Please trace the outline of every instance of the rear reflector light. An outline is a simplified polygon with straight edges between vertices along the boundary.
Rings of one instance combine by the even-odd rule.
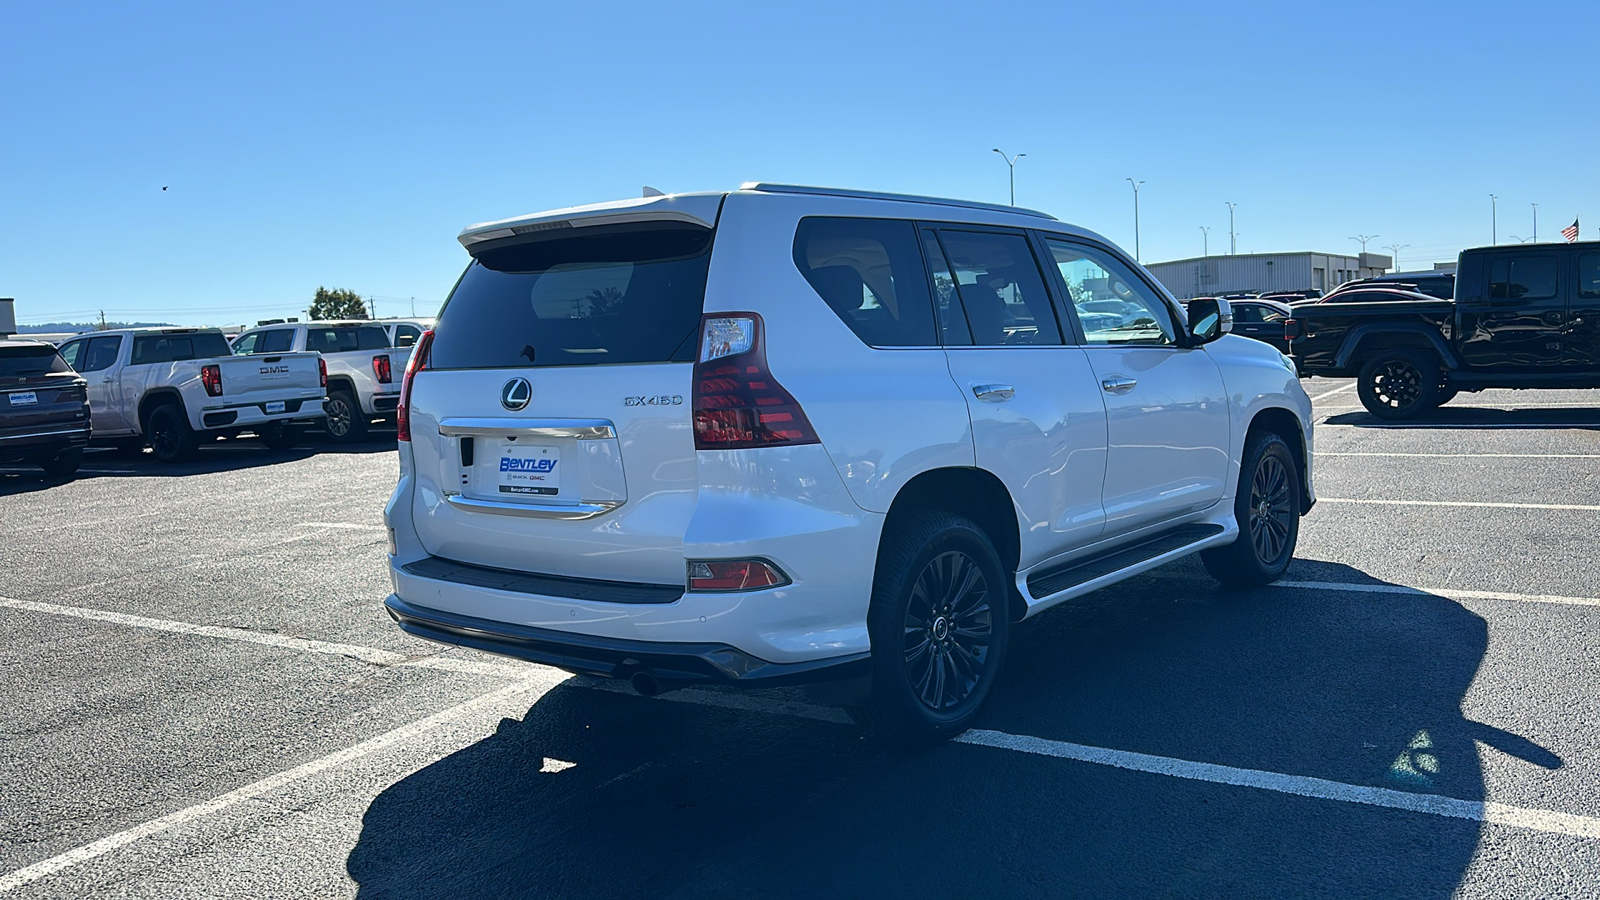
[[[219,365],[207,365],[202,367],[201,372],[202,383],[208,395],[214,397],[221,396],[223,392],[222,379]]]
[[[390,359],[387,355],[377,355],[372,358],[372,366],[375,376],[379,383],[386,384],[392,383],[392,371]]]
[[[327,368],[325,359],[319,356],[318,360],[320,383],[321,388],[326,388],[328,384]]]
[[[691,591],[747,591],[783,586],[791,583],[787,576],[773,564],[759,559],[739,560],[692,561],[688,563],[688,586]]]
[[[399,441],[409,442],[412,438],[409,424],[409,406],[414,377],[426,367],[428,355],[434,335],[433,330],[423,332],[413,347],[402,380],[402,386],[396,412],[397,435]]]
[[[702,321],[701,348],[694,374],[693,413],[697,450],[743,449],[816,443],[820,441],[800,405],[769,373],[764,348],[761,317],[754,313],[731,313],[705,316]]]

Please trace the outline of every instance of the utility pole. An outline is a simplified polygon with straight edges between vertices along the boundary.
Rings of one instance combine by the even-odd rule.
[[[1146,182],[1142,181],[1136,181],[1130,177],[1125,179],[1129,182],[1133,189],[1135,221],[1136,253],[1136,262],[1142,263],[1140,248],[1139,223],[1139,205],[1138,198],[1140,186]]]
[[[377,319],[376,308],[376,299],[370,299],[368,301],[370,312],[369,318],[373,319]]]
[[[1538,206],[1537,202],[1532,204],[1533,210],[1533,242],[1537,243],[1537,210]]]
[[[1008,157],[1004,152],[997,148],[993,148],[993,152],[999,153],[1007,163],[1010,170],[1010,205],[1015,207],[1014,174],[1014,168],[1017,160],[1027,155],[1024,153],[1019,153],[1012,157]]]
[[[1387,245],[1386,249],[1390,249],[1393,254],[1393,258],[1392,263],[1393,267],[1393,271],[1400,271],[1401,269],[1399,262],[1399,251],[1410,246],[1406,245],[1392,244],[1394,245]]]
[[[99,331],[104,331],[108,329],[108,327],[103,309],[100,313]]]
[[[1497,232],[1497,196],[1491,193],[1492,239],[1492,245],[1498,245]]]
[[[1366,246],[1369,241],[1381,235],[1361,235],[1350,237],[1349,239],[1357,241],[1361,244],[1361,253],[1366,253]]]
[[[1203,256],[1209,256],[1209,251],[1208,238],[1209,228],[1206,226],[1199,226],[1199,227],[1203,234]]]
[[[1230,255],[1236,254],[1236,237],[1234,217],[1235,203],[1230,201],[1225,201],[1230,213]]]
[[[415,299],[413,295],[410,299],[411,316],[414,318],[416,316],[415,309]]]

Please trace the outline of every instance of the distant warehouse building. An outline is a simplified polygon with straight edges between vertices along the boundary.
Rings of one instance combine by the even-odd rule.
[[[1147,269],[1178,299],[1249,292],[1282,291],[1327,291],[1347,281],[1385,274],[1393,262],[1390,256],[1366,252],[1356,256],[1308,252],[1210,256],[1147,264]]]

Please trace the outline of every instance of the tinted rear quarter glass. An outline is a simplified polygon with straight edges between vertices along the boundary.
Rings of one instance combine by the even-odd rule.
[[[518,368],[693,361],[703,304],[714,231],[684,223],[650,223],[643,225],[591,227],[580,236],[560,236],[483,250],[468,268],[439,315],[429,359],[429,369]]]
[[[49,374],[62,374],[71,372],[71,369],[52,346],[27,346],[0,347],[0,377],[25,377]]]
[[[876,347],[934,346],[937,342],[926,273],[913,222],[887,219],[814,217],[801,220],[796,235],[794,249],[795,264],[816,292],[843,322],[866,344]]]

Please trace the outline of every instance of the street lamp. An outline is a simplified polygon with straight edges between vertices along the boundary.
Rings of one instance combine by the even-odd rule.
[[[1236,233],[1234,227],[1234,212],[1236,204],[1230,201],[1224,201],[1230,210],[1230,255],[1236,254]]]
[[[1393,255],[1392,266],[1393,264],[1393,271],[1400,271],[1399,258],[1399,251],[1410,246],[1408,245],[1391,244],[1393,245],[1387,245],[1385,249],[1390,249]]]
[[[1014,168],[1017,160],[1025,156],[1025,153],[1019,153],[1012,157],[1008,157],[1004,152],[997,148],[993,148],[993,152],[999,153],[1007,163],[1010,170],[1010,205],[1015,207],[1014,176]]]
[[[1361,235],[1350,237],[1349,239],[1360,242],[1362,248],[1361,252],[1365,254],[1367,242],[1381,235]]]
[[[1492,242],[1493,246],[1498,244],[1497,233],[1497,195],[1490,194],[1491,200]]]
[[[1136,181],[1130,177],[1125,179],[1132,185],[1134,200],[1135,224],[1136,250],[1136,262],[1142,263],[1140,248],[1139,225],[1139,208],[1138,197],[1139,187],[1146,182],[1142,181]]]
[[[1203,234],[1203,240],[1204,256],[1209,256],[1208,235],[1209,237],[1209,227],[1205,226],[1198,226]]]

